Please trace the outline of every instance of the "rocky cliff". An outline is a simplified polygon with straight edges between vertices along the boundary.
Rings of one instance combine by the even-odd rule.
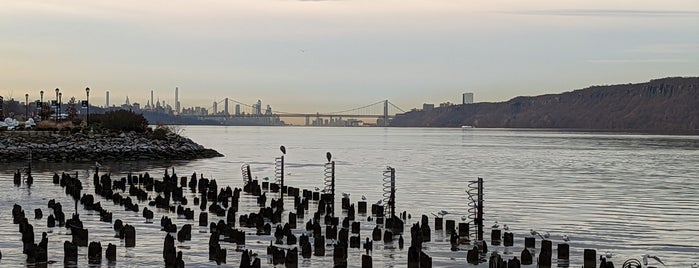
[[[517,97],[505,102],[495,103],[478,103],[437,108],[429,111],[413,111],[399,115],[391,122],[391,126],[436,127],[456,127],[467,125],[482,128],[553,128],[599,130],[656,132],[665,133],[688,132],[699,132],[699,76],[689,78],[663,78],[644,83],[603,86],[596,86],[562,93],[528,97]]]

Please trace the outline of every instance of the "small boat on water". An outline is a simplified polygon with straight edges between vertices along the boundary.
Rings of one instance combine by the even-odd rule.
[[[461,128],[464,129],[468,129],[475,128],[473,126],[469,125],[462,125]]]

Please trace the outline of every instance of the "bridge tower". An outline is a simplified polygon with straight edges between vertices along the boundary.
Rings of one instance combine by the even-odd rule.
[[[225,98],[224,103],[224,115],[228,116],[229,114],[230,116],[229,111],[229,107],[228,103],[229,99],[227,98]]]
[[[388,100],[384,100],[384,104],[383,121],[383,125],[384,127],[388,126]]]

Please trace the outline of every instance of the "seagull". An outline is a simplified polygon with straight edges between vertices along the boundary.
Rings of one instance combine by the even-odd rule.
[[[691,266],[691,268],[699,268],[699,264],[695,263],[694,262]]]
[[[544,239],[546,239],[550,237],[550,234],[547,232],[542,235],[541,233],[532,229],[530,229],[530,233],[532,236],[537,235],[541,238]]]
[[[315,191],[319,191],[320,189],[317,187],[314,188]]]
[[[509,230],[509,226],[506,224],[504,224],[503,227],[504,230],[507,231]]]
[[[349,198],[350,196],[350,194],[348,193],[344,193],[343,191],[342,196],[344,198]]]
[[[611,259],[613,256],[612,252],[608,251],[606,251],[604,256],[605,256],[606,259]]]
[[[382,199],[380,199],[377,203],[376,201],[376,205],[381,205],[382,203]]]
[[[648,265],[648,258],[650,258],[654,259],[660,263],[664,266],[666,266],[660,259],[659,257],[646,254],[644,254],[642,255],[643,259],[643,265],[646,266]]]
[[[101,164],[99,162],[95,162],[95,167],[99,167],[97,168],[101,167]]]
[[[367,199],[364,194],[363,196],[362,194],[361,199],[364,201]]]
[[[448,214],[450,214],[449,212],[444,210],[441,210],[437,212],[438,215],[442,217]]]
[[[567,235],[563,235],[562,240],[565,242],[569,242],[570,240],[569,236]]]
[[[268,181],[269,179],[269,177],[264,177],[263,179],[264,181]]]
[[[465,221],[469,218],[465,215],[461,217],[462,222],[463,221]]]
[[[492,229],[498,229],[499,227],[498,221],[495,221],[494,225],[492,225]]]

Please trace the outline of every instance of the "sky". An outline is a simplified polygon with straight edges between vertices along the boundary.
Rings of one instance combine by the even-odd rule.
[[[104,105],[105,91],[110,91],[111,104],[122,104],[126,98],[144,105],[153,89],[157,98],[173,104],[175,87],[179,87],[180,100],[183,107],[200,106],[208,108],[227,97],[248,104],[261,100],[276,111],[295,112],[330,112],[355,108],[386,99],[405,110],[421,107],[423,103],[460,102],[462,92],[473,92],[476,103],[505,101],[516,96],[556,93],[597,85],[643,82],[664,76],[699,76],[699,0],[636,1],[590,0],[586,1],[442,0],[128,0],[2,0],[0,4],[0,96],[23,100],[26,93],[38,100],[40,90],[46,91],[45,98],[54,98],[54,89],[59,87],[64,96],[85,97],[85,87],[91,87],[90,100],[93,105]]]

